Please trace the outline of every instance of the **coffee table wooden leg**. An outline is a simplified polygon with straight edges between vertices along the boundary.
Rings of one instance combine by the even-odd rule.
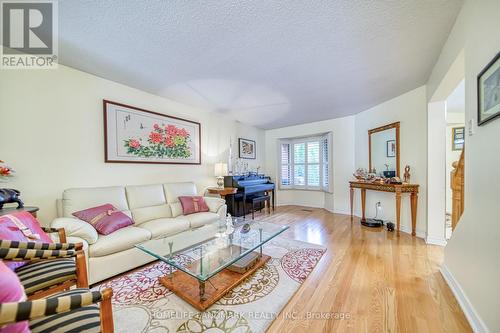
[[[206,300],[205,291],[205,282],[203,281],[199,281],[199,291],[200,299],[201,301],[205,301]]]

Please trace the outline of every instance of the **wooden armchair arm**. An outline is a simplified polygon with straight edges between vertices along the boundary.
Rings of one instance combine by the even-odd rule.
[[[36,249],[16,248],[0,248],[0,259],[6,260],[19,261],[31,261],[45,259],[68,258],[75,257],[79,251],[73,250],[40,250]]]
[[[47,233],[58,233],[60,243],[65,243],[67,242],[65,230],[64,228],[56,228],[46,227],[42,227],[42,230]]]
[[[79,250],[83,249],[83,243],[51,243],[33,242],[29,242],[31,241],[26,242],[7,240],[0,240],[0,248],[7,248],[14,249],[12,248],[25,249],[48,250]]]
[[[101,326],[102,332],[109,333],[113,333],[113,323],[111,299],[112,295],[112,290],[108,288],[101,292],[97,291],[89,291],[79,294],[62,296],[23,302],[18,302],[0,303],[0,327],[4,325],[27,320],[32,320],[70,311],[101,302],[100,309]]]

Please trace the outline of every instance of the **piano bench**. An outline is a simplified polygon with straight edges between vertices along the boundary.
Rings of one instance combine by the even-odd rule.
[[[263,210],[262,209],[260,204],[264,202],[267,206],[269,215],[271,212],[271,207],[270,196],[268,195],[263,195],[261,196],[251,196],[246,198],[246,202],[251,204],[252,210],[251,208],[252,218],[253,221],[254,217],[254,213],[256,209],[256,204],[259,204],[259,211]],[[246,212],[244,212],[244,217],[246,216]]]

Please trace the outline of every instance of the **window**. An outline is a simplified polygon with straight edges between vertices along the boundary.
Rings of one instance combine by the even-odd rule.
[[[304,189],[321,190],[331,192],[329,183],[331,167],[330,168],[331,159],[329,155],[330,147],[330,139],[331,133],[325,135],[305,138],[291,139],[282,139],[279,146],[280,152],[280,188],[287,189]]]

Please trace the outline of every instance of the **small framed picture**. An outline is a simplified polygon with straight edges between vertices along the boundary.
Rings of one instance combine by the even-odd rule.
[[[485,67],[477,77],[478,101],[478,125],[480,126],[500,116],[500,53],[498,53],[494,59]]]
[[[454,127],[456,128],[452,128],[452,150],[455,151],[462,150],[464,146],[465,131],[465,127]]]
[[[396,155],[396,141],[394,140],[389,140],[386,142],[387,148],[387,152],[386,157],[395,157]]]
[[[256,159],[256,145],[255,141],[247,139],[239,138],[239,158],[250,159]]]

